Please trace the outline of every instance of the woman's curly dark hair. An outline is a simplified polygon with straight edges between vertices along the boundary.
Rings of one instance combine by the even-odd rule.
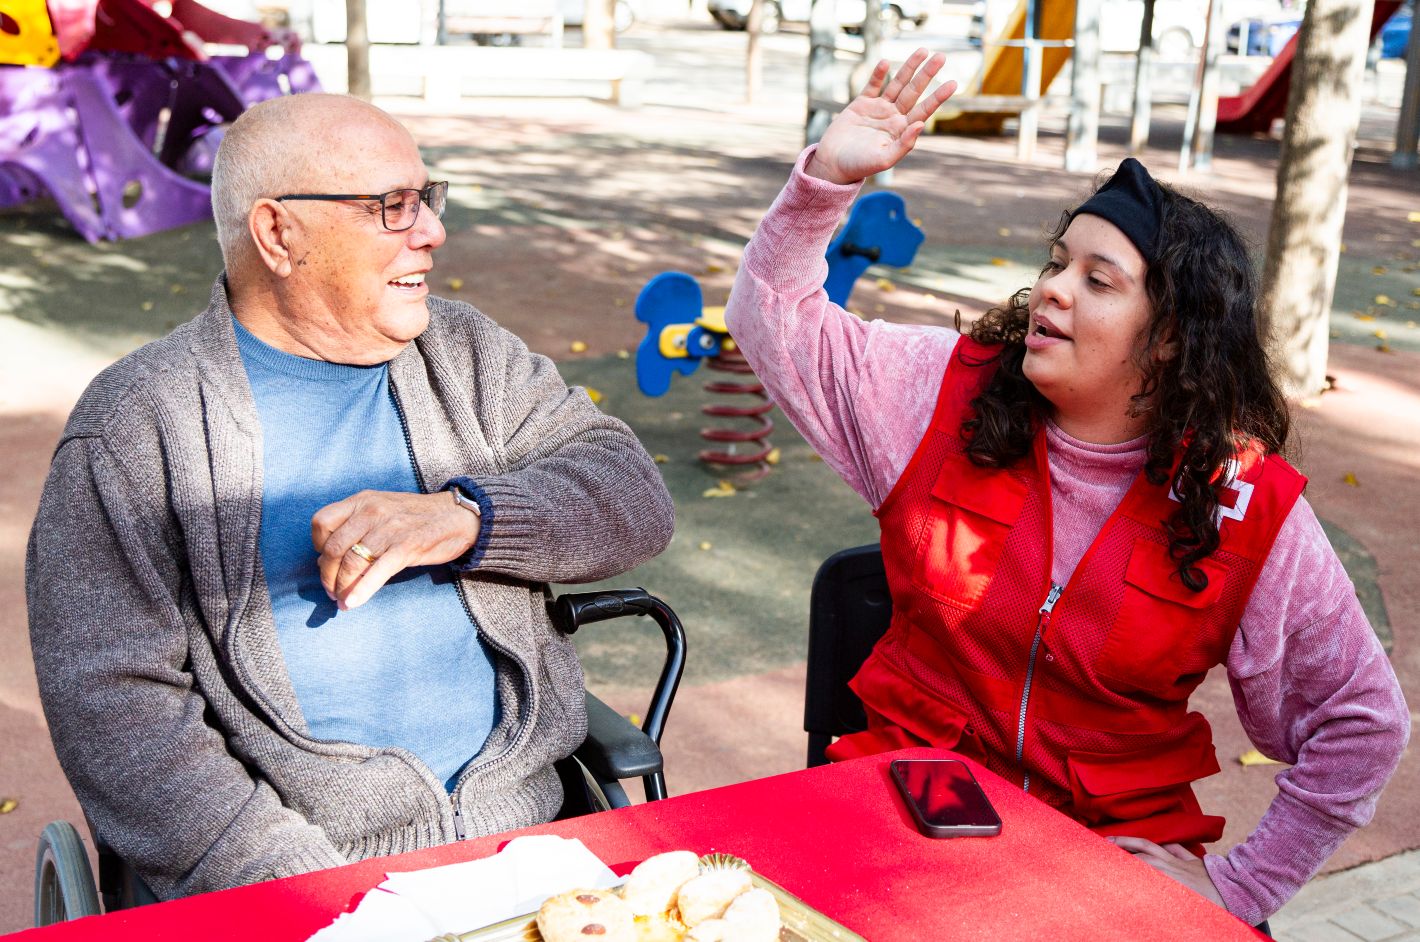
[[[1288,439],[1289,415],[1285,400],[1273,379],[1256,318],[1256,279],[1244,241],[1228,221],[1203,204],[1164,185],[1156,260],[1146,268],[1145,289],[1153,311],[1139,363],[1144,378],[1141,390],[1133,397],[1132,414],[1145,417],[1148,446],[1144,471],[1151,483],[1164,484],[1178,461],[1174,487],[1181,505],[1164,524],[1181,579],[1191,590],[1200,591],[1209,583],[1198,563],[1219,548],[1217,516],[1221,469],[1244,446],[1258,445],[1267,453],[1282,452]],[[998,347],[999,366],[985,390],[972,401],[973,416],[961,426],[969,459],[980,466],[1006,467],[1030,455],[1034,435],[1052,406],[1023,374],[1030,289],[1022,289],[1003,306],[989,311],[969,329],[973,340]],[[1072,218],[1067,211],[1051,235],[1051,244],[1063,235]],[[1172,355],[1161,359],[1150,354],[1164,344],[1174,345]]]

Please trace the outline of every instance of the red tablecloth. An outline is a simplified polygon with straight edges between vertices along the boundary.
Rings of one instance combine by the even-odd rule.
[[[492,855],[513,836],[543,832],[578,838],[620,874],[654,853],[675,849],[730,852],[746,858],[757,871],[873,942],[897,940],[1204,940],[1218,942],[1258,938],[1250,927],[977,765],[972,768],[1003,820],[1002,835],[982,839],[930,839],[919,834],[888,777],[888,761],[901,757],[951,757],[940,750],[914,749],[807,770],[499,835],[16,934],[9,939],[54,942],[65,939],[301,941],[350,908],[389,871],[412,870]]]

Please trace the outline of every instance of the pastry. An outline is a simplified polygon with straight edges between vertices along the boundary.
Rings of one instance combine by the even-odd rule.
[[[726,927],[722,937],[727,942],[773,942],[778,939],[781,922],[778,904],[773,895],[763,888],[753,887],[734,898],[721,920]]]
[[[544,942],[587,942],[594,939],[603,942],[636,942],[637,937],[630,908],[614,891],[595,889],[575,889],[550,898],[544,903],[537,915],[538,929]]]
[[[677,905],[681,921],[688,927],[693,927],[706,920],[722,916],[736,897],[751,887],[751,878],[749,872],[745,870],[713,870],[691,879],[680,888],[677,894]]]
[[[675,851],[650,857],[637,866],[628,877],[621,891],[622,896],[635,916],[655,917],[667,915],[675,902],[678,889],[685,883],[699,875],[699,858],[690,851]]]

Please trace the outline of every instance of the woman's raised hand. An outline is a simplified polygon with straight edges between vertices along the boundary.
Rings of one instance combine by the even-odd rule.
[[[927,120],[956,90],[956,82],[948,81],[924,97],[924,92],[945,63],[945,56],[940,53],[929,56],[927,50],[918,48],[889,81],[890,64],[884,59],[876,65],[862,93],[837,115],[824,134],[806,170],[808,174],[839,184],[854,183],[892,167],[911,151]]]

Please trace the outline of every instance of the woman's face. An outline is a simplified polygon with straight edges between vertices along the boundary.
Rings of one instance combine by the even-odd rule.
[[[1132,242],[1116,226],[1095,215],[1079,215],[1051,247],[1050,259],[1029,296],[1030,327],[1023,366],[1024,374],[1057,410],[1056,420],[1070,432],[1066,419],[1096,427],[1113,419],[1127,420],[1131,397],[1141,389],[1143,375],[1138,365],[1140,346],[1145,342],[1152,311],[1145,287],[1146,262]]]

